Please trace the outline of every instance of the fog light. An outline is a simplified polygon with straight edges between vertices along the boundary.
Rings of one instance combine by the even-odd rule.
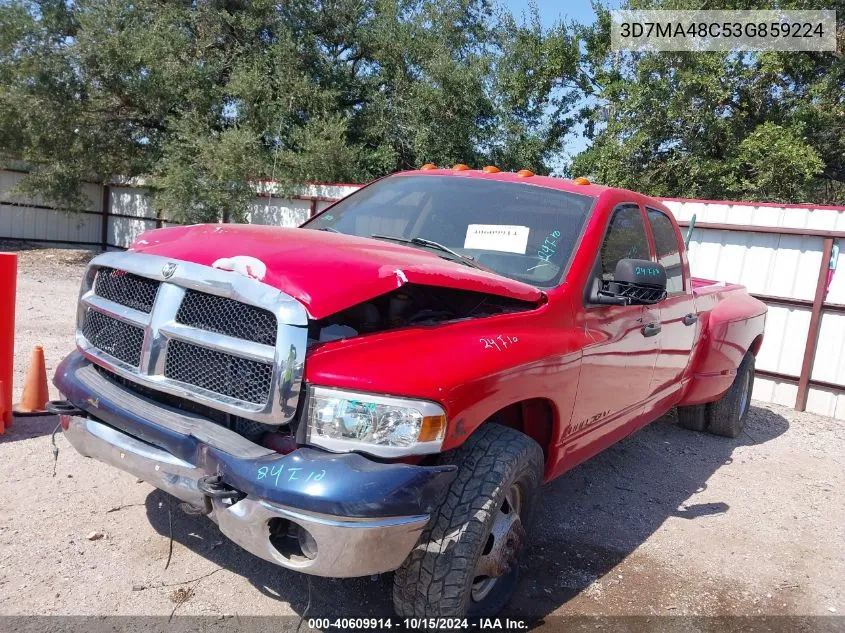
[[[307,558],[312,560],[316,558],[317,554],[317,544],[310,532],[301,526],[299,526],[298,533],[298,537],[299,545],[303,555]]]

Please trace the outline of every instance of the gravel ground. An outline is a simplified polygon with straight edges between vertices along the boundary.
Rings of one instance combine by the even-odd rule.
[[[523,566],[521,586],[505,613],[516,616],[577,615],[837,615],[845,612],[845,424],[829,419],[755,401],[744,436],[733,441],[681,430],[669,415],[548,485]],[[241,616],[303,614],[311,594],[310,616],[390,615],[390,576],[350,580],[309,579],[257,559],[223,538],[208,519],[183,515],[164,494],[126,474],[77,455],[62,437],[55,478],[50,443],[54,418],[20,418],[0,439],[0,479],[6,492],[0,519],[0,615],[47,614],[102,615],[237,614]],[[33,345],[44,345],[49,376],[73,344],[73,326],[78,284],[90,252],[52,249],[21,250],[17,303],[16,400]],[[91,532],[102,533],[103,538],[88,540]]]

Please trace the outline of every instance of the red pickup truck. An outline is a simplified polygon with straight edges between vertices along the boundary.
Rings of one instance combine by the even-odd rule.
[[[145,232],[127,252],[109,252],[94,258],[81,282],[76,348],[57,369],[55,383],[67,399],[51,403],[70,442],[82,453],[118,467],[181,499],[184,510],[208,515],[225,535],[252,553],[287,568],[322,576],[345,577],[394,572],[394,606],[399,615],[458,617],[495,614],[516,586],[518,555],[543,484],[676,407],[681,426],[735,438],[745,422],[767,308],[739,286],[691,278],[681,233],[669,210],[660,201],[629,191],[531,174],[428,166],[376,181],[331,206],[299,228],[227,225],[196,225]]]

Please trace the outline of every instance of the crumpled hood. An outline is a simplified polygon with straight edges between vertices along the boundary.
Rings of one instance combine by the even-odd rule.
[[[539,301],[543,294],[536,287],[441,258],[434,253],[396,243],[315,230],[249,225],[209,224],[154,230],[142,234],[129,250],[211,266],[223,258],[231,261],[219,265],[236,267],[240,258],[254,258],[260,262],[250,267],[251,274],[264,282],[294,297],[304,305],[312,318],[320,319],[409,283],[476,291],[528,301]]]

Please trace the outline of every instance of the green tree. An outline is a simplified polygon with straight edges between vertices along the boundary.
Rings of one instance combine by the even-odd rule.
[[[760,125],[740,142],[722,181],[725,187],[744,199],[785,201],[812,199],[817,181],[817,177],[823,173],[824,164],[819,155],[800,133],[770,122]]]
[[[145,176],[154,190],[156,203],[166,217],[186,219],[242,218],[252,195],[250,179],[274,178],[289,186],[308,181],[362,181],[427,162],[483,164],[496,161],[509,168],[529,167],[544,173],[572,123],[565,113],[575,97],[579,46],[571,28],[541,29],[535,7],[523,23],[484,0],[263,0],[201,0],[197,2],[94,0],[13,0],[0,5],[0,158],[24,160],[35,168],[21,186],[73,209],[79,206],[79,183],[85,179],[105,180],[114,175]]]
[[[609,50],[609,12],[600,7],[597,24],[582,29],[584,52],[581,64],[586,103],[582,113],[592,145],[573,160],[569,168],[572,173],[592,175],[599,182],[644,191],[653,195],[722,199],[731,198],[788,202],[843,203],[845,197],[845,60],[842,56],[844,4],[797,0],[778,2],[779,8],[835,8],[840,21],[839,53],[694,53],[688,52],[616,53]],[[747,2],[708,2],[705,7],[682,0],[631,2],[632,8],[757,8]]]

